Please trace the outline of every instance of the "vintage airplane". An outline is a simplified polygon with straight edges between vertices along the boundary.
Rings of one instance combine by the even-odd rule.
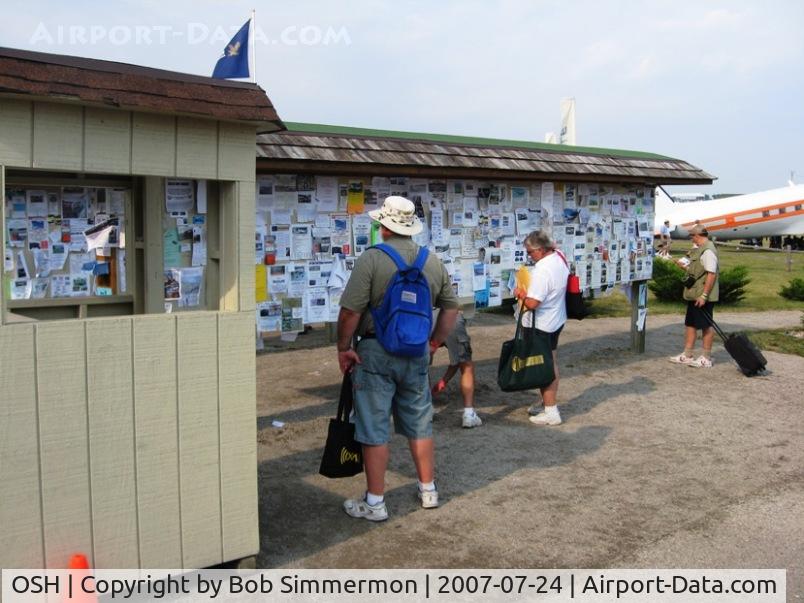
[[[661,187],[657,188],[656,198],[655,231],[658,235],[665,220],[668,220],[672,238],[684,238],[688,236],[688,229],[698,222],[707,228],[711,236],[721,239],[747,239],[773,236],[804,235],[804,184],[792,185],[786,187],[754,193],[705,201],[675,203]]]

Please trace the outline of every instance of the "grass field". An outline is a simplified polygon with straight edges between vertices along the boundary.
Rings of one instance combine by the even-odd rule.
[[[779,289],[793,278],[804,278],[804,254],[793,254],[792,272],[787,272],[786,253],[768,251],[736,250],[719,247],[719,256],[722,268],[729,268],[741,264],[748,267],[750,280],[748,285],[746,298],[738,304],[722,307],[731,311],[804,310],[804,302],[788,300],[778,294]],[[631,311],[630,304],[621,292],[617,291],[608,296],[593,300],[590,305],[593,317],[600,316],[629,316]],[[659,302],[650,291],[648,306],[650,313],[682,313],[684,304],[682,300],[677,303]],[[690,243],[686,241],[674,241],[672,254],[678,258],[689,249]]]
[[[768,350],[782,353],[798,355],[804,357],[804,337],[801,337],[802,331],[782,330],[770,330],[753,332],[749,334],[750,339],[762,350]]]

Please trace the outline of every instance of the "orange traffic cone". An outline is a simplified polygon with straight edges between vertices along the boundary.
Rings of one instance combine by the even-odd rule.
[[[69,573],[71,578],[72,588],[67,591],[64,601],[70,601],[76,603],[97,603],[97,596],[94,592],[94,580],[90,577],[92,576],[86,555],[80,554],[74,554],[70,559],[68,567]]]
[[[87,559],[85,555],[81,554],[74,554],[71,558],[67,569],[89,569],[89,564]]]

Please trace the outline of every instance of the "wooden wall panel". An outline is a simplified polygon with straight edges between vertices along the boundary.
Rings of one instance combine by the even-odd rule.
[[[132,174],[149,175],[174,176],[176,172],[176,118],[172,116],[134,113],[132,132]]]
[[[33,168],[58,169],[83,171],[83,151],[84,147],[83,132],[83,106],[36,102],[34,106],[33,145]]]
[[[16,167],[32,167],[32,102],[9,99],[0,99],[0,164]]]
[[[42,491],[42,505],[46,567],[64,567],[73,553],[83,553],[92,561],[93,555],[90,503],[90,472],[88,464],[87,400],[86,381],[85,326],[84,321],[58,321],[36,325],[36,356]]]
[[[214,121],[181,117],[177,118],[176,170],[177,176],[188,178],[217,179],[218,169],[217,163],[218,157],[218,123]],[[256,158],[256,145],[253,153]]]
[[[217,315],[212,312],[177,314],[177,346],[179,393],[179,442],[182,518],[183,568],[199,568],[222,563],[218,410]]]
[[[225,180],[254,181],[256,176],[256,139],[255,128],[253,124],[245,124],[225,122],[220,122],[219,133],[218,158],[219,166],[219,178]]]
[[[34,325],[0,326],[0,427],[0,519],[0,568],[38,568],[44,566],[44,555],[39,470],[39,437],[37,428],[36,367],[34,340]]]
[[[179,478],[175,319],[172,315],[133,317],[133,340],[135,420],[135,441],[137,472],[137,503],[139,522],[140,560],[141,567],[164,568],[182,568]]]
[[[84,168],[86,172],[115,173],[129,174],[131,169],[131,112],[118,110],[87,107],[85,111],[85,133]]]
[[[131,318],[90,321],[86,322],[87,340],[87,376],[93,532],[95,556],[95,568],[135,568],[139,566],[137,523],[136,476],[134,445],[134,405]]]
[[[254,338],[254,317],[252,312],[238,313],[222,313],[219,317],[220,430],[221,460],[221,485],[223,528],[223,556],[226,561],[255,555],[260,549],[259,533],[257,477],[256,388],[255,381],[256,361],[252,343]]]

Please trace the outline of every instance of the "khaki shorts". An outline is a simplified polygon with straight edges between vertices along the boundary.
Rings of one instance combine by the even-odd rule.
[[[465,317],[459,313],[455,327],[451,334],[447,337],[442,346],[447,348],[449,355],[449,361],[450,365],[456,365],[472,361],[472,354],[471,341],[467,331]]]

